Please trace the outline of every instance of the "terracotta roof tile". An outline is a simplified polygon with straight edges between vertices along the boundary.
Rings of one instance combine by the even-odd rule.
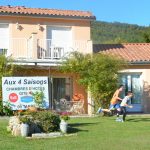
[[[124,59],[125,59],[130,62],[145,62],[150,61],[150,43],[129,43],[127,44],[95,44],[93,45],[93,49],[94,53],[102,52],[107,54],[111,54],[119,56]]]
[[[51,17],[49,16],[63,17],[74,18],[91,19],[95,19],[95,17],[91,12],[87,11],[82,11],[68,10],[64,10],[52,9],[36,8],[29,8],[22,6],[13,6],[7,5],[9,6],[0,6],[0,14],[5,14],[9,15],[10,13],[10,15],[14,14],[21,15],[32,15],[43,16],[47,16]]]

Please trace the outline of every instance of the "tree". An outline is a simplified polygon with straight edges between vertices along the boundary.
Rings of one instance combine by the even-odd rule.
[[[144,32],[143,36],[146,43],[150,43],[150,38],[149,34],[145,33]]]
[[[149,32],[150,27],[146,27],[142,26],[128,24],[116,22],[112,23],[105,22],[99,21],[94,21],[92,22],[91,23],[91,37],[94,44],[99,44],[99,43],[103,44],[120,43],[120,42],[127,43],[132,43],[139,42],[137,43],[145,42],[143,36],[143,32]]]
[[[13,61],[10,59],[9,60],[4,56],[6,55],[0,55],[0,99],[2,99],[2,77],[7,76],[11,76],[13,73],[14,66],[11,62]]]
[[[65,72],[69,72],[76,73],[79,78],[79,83],[85,86],[87,90],[89,90],[90,91],[95,104],[96,108],[101,105],[103,107],[108,107],[111,98],[114,91],[117,86],[118,80],[118,71],[124,68],[126,63],[125,61],[117,57],[100,53],[95,54],[93,55],[87,54],[85,55],[81,53],[77,52],[72,52],[74,53],[71,53],[70,57],[66,59],[60,67],[61,71]]]

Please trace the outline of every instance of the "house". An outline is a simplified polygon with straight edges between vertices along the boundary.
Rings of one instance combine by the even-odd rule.
[[[84,53],[92,53],[92,43],[90,35],[90,22],[96,18],[91,12],[85,11],[61,10],[51,9],[33,8],[29,8],[22,6],[0,6],[0,53],[13,58],[15,64],[23,66],[23,69],[16,72],[16,76],[45,76],[49,77],[50,81],[49,87],[50,99],[50,107],[54,107],[54,101],[55,99],[58,103],[61,98],[67,97],[68,101],[71,101],[73,94],[78,93],[82,93],[84,97],[85,102],[84,107],[86,113],[88,112],[87,105],[87,94],[83,87],[79,86],[76,81],[76,77],[72,74],[61,74],[57,68],[62,61],[64,57],[68,56],[69,53],[73,51],[78,51]]]
[[[107,54],[112,54],[121,57],[121,58],[126,60],[129,62],[129,66],[127,69],[120,71],[120,83],[125,85],[125,90],[127,91],[131,91],[134,93],[134,97],[132,98],[131,103],[134,107],[131,109],[129,109],[129,111],[134,112],[139,112],[150,113],[150,75],[149,77],[150,71],[150,43],[130,43],[126,44],[94,44],[93,47],[93,52],[95,53],[99,53],[99,52]]]

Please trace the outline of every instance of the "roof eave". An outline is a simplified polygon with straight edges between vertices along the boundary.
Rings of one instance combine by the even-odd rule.
[[[20,14],[16,13],[12,13],[0,12],[0,15],[5,16],[13,16],[11,15],[16,16],[31,17],[38,18],[42,18],[40,17],[45,18],[50,18],[65,19],[63,18],[67,19],[80,20],[85,20],[92,21],[96,20],[96,17],[94,16],[89,16],[91,17],[85,16],[87,17],[81,16],[71,16],[67,15],[69,16],[65,15],[55,15],[41,14],[28,14],[18,13]]]
[[[150,61],[130,61],[129,64],[132,65],[150,65]]]

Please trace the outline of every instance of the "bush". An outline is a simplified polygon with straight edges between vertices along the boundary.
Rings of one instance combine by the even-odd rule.
[[[6,103],[3,107],[3,103],[1,99],[0,102],[0,116],[9,116],[13,115],[13,111],[12,111],[9,103]]]
[[[71,114],[67,112],[61,112],[60,115],[60,119],[64,120],[65,121],[69,120],[70,119],[69,115]]]
[[[58,131],[59,129],[60,120],[59,115],[58,115],[53,112],[45,110],[46,111],[40,111],[31,113],[31,114],[33,117],[34,124],[35,122],[39,128],[40,128],[42,132],[49,132]]]
[[[79,83],[85,87],[87,91],[89,91],[94,102],[95,110],[97,110],[99,106],[106,108],[110,105],[110,100],[117,86],[119,75],[118,77],[118,72],[123,69],[127,68],[127,63],[125,60],[121,59],[117,56],[102,54],[104,53],[91,54],[87,54],[85,55],[81,53],[75,51],[75,52],[70,53],[71,57],[67,58],[66,59],[60,67],[60,71],[67,73],[75,73],[77,79]]]
[[[25,116],[20,116],[19,118],[20,122],[26,124],[26,123],[29,124],[31,123],[32,119],[30,115],[23,115]]]

